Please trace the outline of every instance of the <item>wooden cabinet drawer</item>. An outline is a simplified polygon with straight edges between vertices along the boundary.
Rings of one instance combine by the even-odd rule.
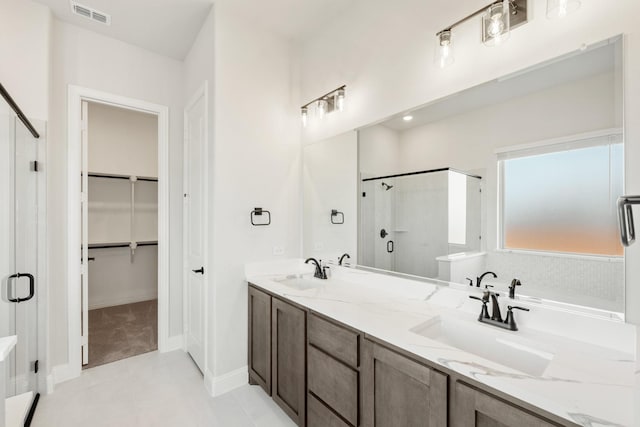
[[[359,334],[357,333],[329,322],[314,314],[309,314],[308,329],[309,343],[324,351],[337,359],[342,361],[355,369],[359,366],[359,343],[358,345]]]
[[[459,382],[457,382],[455,387],[456,395],[456,402],[454,410],[456,415],[454,426],[459,427],[509,427],[513,426],[524,427],[558,427],[559,425],[545,419],[526,410],[506,402],[501,399],[490,395]]]
[[[351,427],[311,394],[309,394],[307,401],[307,426],[310,427]]]
[[[308,389],[321,400],[347,421],[353,425],[358,425],[358,373],[349,367],[310,345],[307,353],[308,363]]]

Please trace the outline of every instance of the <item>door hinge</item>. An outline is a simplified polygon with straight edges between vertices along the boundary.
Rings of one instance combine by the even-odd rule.
[[[39,170],[39,164],[37,160],[32,162],[32,171],[34,172],[38,172]]]
[[[37,361],[33,362],[33,369],[34,373],[36,373],[37,374],[39,370],[39,360],[35,360]]]
[[[81,130],[83,131],[87,131],[88,129],[88,124],[86,119],[83,119],[81,122]]]

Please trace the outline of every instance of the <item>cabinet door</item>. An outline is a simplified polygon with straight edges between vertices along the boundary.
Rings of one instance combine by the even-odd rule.
[[[456,383],[456,398],[454,411],[455,415],[455,427],[558,427],[558,425],[537,416],[497,398],[461,383]]]
[[[280,300],[273,298],[272,303],[272,394],[275,402],[300,426],[305,426],[306,400],[306,377],[305,372],[306,348],[306,315],[304,311]]]
[[[363,426],[394,427],[400,426],[407,427],[442,427],[447,425],[447,376],[390,350],[375,343],[365,340],[363,348]]]
[[[252,384],[258,384],[271,396],[271,296],[252,287],[249,287],[248,302],[248,350],[249,382]]]

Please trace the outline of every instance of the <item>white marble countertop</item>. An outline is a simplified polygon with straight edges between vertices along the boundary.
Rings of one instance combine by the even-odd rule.
[[[634,426],[635,356],[635,327],[602,319],[518,303],[532,309],[530,313],[516,312],[520,331],[510,332],[476,322],[481,303],[468,298],[469,290],[398,278],[355,269],[332,266],[332,277],[328,280],[318,280],[318,285],[308,289],[300,289],[280,281],[305,273],[305,279],[313,269],[299,260],[275,263],[257,263],[246,266],[245,273],[248,281],[263,289],[327,316],[395,346],[582,426]],[[441,320],[451,321],[454,329],[470,329],[470,337],[496,337],[495,341],[520,346],[534,354],[535,361],[543,362],[541,366],[524,366],[528,361],[521,361],[518,369],[498,363],[490,356],[480,357],[477,352],[462,351],[455,343],[450,345],[438,338],[430,338],[415,332]]]
[[[16,344],[17,342],[17,336],[9,336],[0,338],[0,362],[4,362],[7,357]]]

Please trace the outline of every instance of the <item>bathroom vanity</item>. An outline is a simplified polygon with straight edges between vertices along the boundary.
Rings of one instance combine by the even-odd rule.
[[[314,279],[300,262],[259,274],[260,268],[248,268],[249,296],[249,383],[260,385],[299,426],[550,426],[631,425],[632,411],[634,358],[632,348],[615,348],[614,342],[633,342],[633,328],[627,325],[531,305],[532,313],[517,313],[520,330],[515,333],[476,322],[479,302],[469,299],[469,290],[439,284],[415,281],[349,268],[332,266],[333,274],[329,280]],[[550,324],[556,323],[555,334],[549,333]],[[576,330],[590,329],[582,338]]]

